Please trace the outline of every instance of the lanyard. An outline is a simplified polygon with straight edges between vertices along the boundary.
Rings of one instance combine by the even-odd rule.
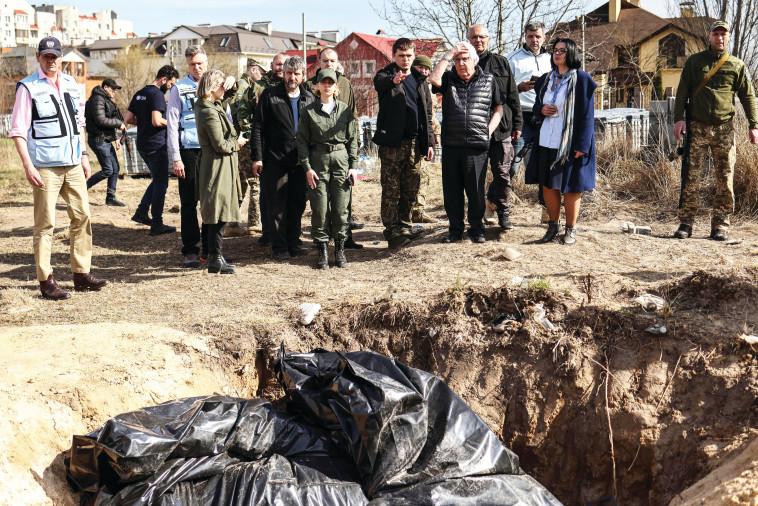
[[[551,88],[554,88],[552,97],[550,105],[555,105],[556,99],[558,94],[560,90],[568,80],[566,75],[568,72],[565,74],[563,76],[560,83],[559,82],[556,88],[555,84],[557,80],[557,75],[554,71],[552,78],[552,84]]]

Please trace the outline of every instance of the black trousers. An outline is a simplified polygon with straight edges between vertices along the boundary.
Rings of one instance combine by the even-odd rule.
[[[488,148],[451,147],[444,146],[442,152],[442,175],[444,207],[449,221],[449,234],[457,236],[462,236],[464,229],[464,192],[468,202],[469,235],[480,235],[484,233],[483,219],[485,207],[485,181],[488,157]]]
[[[197,210],[198,203],[195,186],[198,159],[201,151],[200,149],[181,149],[180,154],[185,170],[185,178],[178,178],[178,186],[181,208],[181,225],[182,255],[198,254],[204,257],[208,252],[208,239],[207,225],[203,224],[201,230],[198,219]],[[198,247],[198,243],[202,244],[202,251]]]
[[[301,167],[281,165],[272,161],[264,161],[263,168],[263,183],[266,199],[269,227],[273,253],[280,253],[291,250],[297,247],[301,231],[301,220],[306,207],[306,179],[305,174]]]
[[[222,254],[222,247],[226,222],[219,222],[215,224],[203,224],[203,232],[206,236],[205,240],[207,244],[208,251],[207,252],[209,256],[213,254]]]

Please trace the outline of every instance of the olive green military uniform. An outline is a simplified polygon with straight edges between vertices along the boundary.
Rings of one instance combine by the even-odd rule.
[[[319,178],[316,187],[307,189],[312,213],[312,237],[315,243],[327,243],[330,239],[329,229],[334,240],[346,240],[348,230],[348,208],[351,186],[346,173],[357,166],[358,156],[357,131],[355,127],[355,118],[349,106],[342,101],[336,100],[334,110],[329,114],[324,112],[320,101],[315,102],[302,110],[299,121],[297,135],[297,145],[299,162],[305,172],[313,170]]]
[[[758,116],[753,88],[746,65],[731,54],[721,67],[695,97],[691,107],[689,166],[687,178],[683,182],[682,202],[679,214],[680,223],[690,226],[694,223],[700,203],[700,188],[702,172],[709,150],[713,161],[716,184],[716,192],[711,220],[711,230],[726,229],[730,226],[729,216],[734,209],[733,174],[736,158],[736,144],[733,118],[735,113],[734,104],[735,95],[739,98],[747,117],[750,129],[758,128]],[[684,66],[677,91],[675,109],[675,121],[684,120],[685,105],[708,74],[715,66],[724,53],[714,54],[711,49],[689,56]]]
[[[262,87],[245,73],[238,81],[238,89],[231,107],[236,130],[249,139],[253,115]],[[260,190],[260,179],[253,176],[250,146],[248,142],[239,152],[239,167],[241,186],[241,199],[244,199],[249,187],[250,197],[248,207],[248,216],[247,221],[248,227],[255,227],[261,224],[258,201]]]
[[[420,173],[420,181],[419,190],[417,194],[416,200],[412,207],[412,222],[422,222],[425,214],[426,195],[428,192],[430,181],[430,162],[422,161]],[[441,135],[441,126],[437,119],[436,115],[433,111],[432,118],[432,126],[435,137],[436,138]],[[433,93],[432,98],[436,97]]]

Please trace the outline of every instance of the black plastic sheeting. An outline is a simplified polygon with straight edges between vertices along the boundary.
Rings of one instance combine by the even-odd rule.
[[[74,491],[83,491],[82,504],[91,505],[290,505],[560,505],[546,489],[519,468],[518,457],[501,444],[493,432],[454,392],[436,377],[373,352],[342,353],[318,351],[302,354],[282,351],[275,365],[277,377],[286,392],[286,412],[276,411],[267,400],[213,396],[182,399],[120,415],[87,436],[75,436],[66,462],[67,478]]]

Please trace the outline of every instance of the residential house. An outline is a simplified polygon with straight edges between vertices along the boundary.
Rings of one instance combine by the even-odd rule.
[[[376,115],[378,110],[377,95],[373,86],[373,78],[377,71],[392,63],[392,46],[397,39],[384,36],[377,36],[353,32],[334,47],[345,70],[345,75],[352,83],[356,97],[356,101],[359,115]],[[433,63],[437,62],[448,48],[442,39],[421,39],[414,41],[416,48],[416,54],[425,55],[431,58]]]
[[[277,53],[303,49],[302,34],[273,30],[270,21],[261,23],[242,23],[235,25],[216,25],[180,26],[163,36],[167,53],[174,62],[181,57],[188,46],[194,44],[202,44],[208,53],[213,66],[238,76],[245,70],[247,58],[252,57],[269,64]],[[311,34],[306,34],[306,47],[328,47],[333,44],[332,32],[327,32],[324,38]]]
[[[675,93],[683,65],[687,57],[704,49],[710,24],[713,19],[694,16],[692,10],[682,8],[682,16],[674,18],[662,18],[640,7],[640,0],[612,0],[593,11],[570,22],[557,25],[550,33],[550,38],[569,37],[581,45],[584,40],[584,58],[585,70],[590,73],[598,84],[596,95],[596,107],[600,109],[631,106],[647,108],[651,100],[661,100]]]
[[[132,48],[141,47],[145,52],[163,56],[166,54],[166,45],[161,36],[156,36],[152,35],[148,37],[121,38],[117,39],[103,39],[95,41],[90,44],[78,47],[79,51],[86,55],[93,60],[98,60],[106,62],[111,61],[120,55],[128,53]]]

